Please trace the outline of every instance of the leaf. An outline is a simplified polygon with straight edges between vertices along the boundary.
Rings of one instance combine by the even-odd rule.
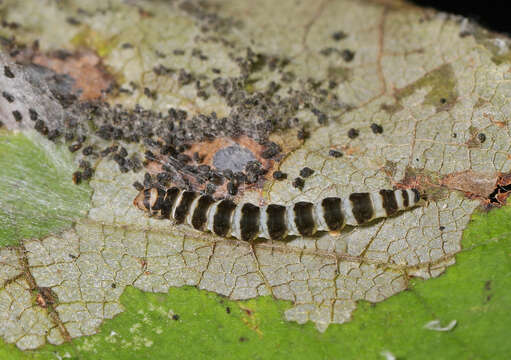
[[[75,356],[85,359],[96,358],[100,354],[105,358],[138,359],[149,351],[154,359],[204,357],[225,358],[278,357],[315,358],[334,357],[341,353],[345,359],[382,359],[380,353],[387,351],[399,358],[414,359],[450,359],[454,357],[493,358],[503,357],[510,351],[506,336],[511,319],[507,309],[510,299],[508,292],[511,244],[509,234],[511,209],[506,208],[487,214],[477,214],[465,233],[463,246],[468,249],[457,255],[457,265],[448,269],[445,275],[433,280],[413,280],[408,290],[376,305],[365,302],[357,309],[351,322],[338,326],[332,326],[323,334],[317,332],[312,325],[298,325],[280,320],[291,304],[265,297],[242,302],[230,301],[214,294],[187,287],[170,289],[168,294],[152,294],[128,287],[120,299],[126,307],[124,312],[102,326],[99,334],[77,339],[71,345],[47,346],[33,353],[23,353],[11,347],[0,347],[0,357],[19,358],[35,357],[44,358]],[[440,319],[443,324],[456,319],[458,326],[448,333],[425,330],[423,326],[433,319]]]
[[[47,143],[35,143],[20,134],[12,136],[0,134],[0,166],[2,170],[0,189],[0,197],[2,201],[0,216],[3,220],[0,232],[0,245],[17,245],[21,239],[31,237],[43,237],[49,234],[66,228],[87,211],[90,191],[86,186],[75,187],[69,180],[73,171],[73,166],[67,149],[56,149],[56,153],[43,150]]]
[[[460,305],[456,316],[443,315],[440,306],[447,302],[443,294],[456,294],[459,303],[469,298],[462,285],[446,276],[416,285],[413,276],[427,279],[442,274],[461,250],[461,237],[475,208],[499,185],[506,187],[504,172],[509,171],[508,92],[507,41],[462,20],[401,4],[345,3],[318,3],[317,8],[286,2],[251,7],[249,2],[210,4],[150,2],[140,6],[114,1],[106,10],[91,2],[83,10],[84,24],[64,20],[76,10],[67,2],[60,7],[33,2],[28,8],[40,10],[40,19],[26,19],[21,39],[29,44],[37,38],[43,50],[67,48],[72,37],[75,43],[93,47],[125,90],[110,100],[128,107],[136,103],[157,112],[147,114],[156,132],[165,124],[157,111],[166,111],[170,104],[195,115],[199,126],[185,128],[193,135],[210,131],[218,136],[214,142],[196,141],[191,148],[204,152],[213,165],[219,149],[238,144],[259,158],[264,150],[257,142],[275,141],[286,154],[280,161],[262,161],[271,172],[277,168],[289,174],[288,181],[266,180],[239,195],[240,200],[286,203],[398,186],[418,186],[428,194],[430,204],[365,226],[311,238],[299,238],[286,242],[261,242],[253,245],[214,237],[160,220],[144,218],[132,204],[136,192],[131,185],[141,174],[121,173],[109,157],[97,158],[89,210],[85,218],[70,210],[66,191],[81,199],[77,208],[87,209],[84,199],[63,181],[50,195],[49,210],[55,201],[57,225],[23,221],[34,218],[29,206],[19,202],[21,213],[1,204],[1,216],[24,230],[21,245],[2,249],[0,302],[1,336],[22,349],[33,349],[47,342],[58,345],[75,338],[80,357],[90,351],[119,351],[108,344],[120,333],[130,354],[181,335],[179,331],[168,333],[163,327],[174,322],[153,313],[159,297],[131,289],[172,294],[161,302],[207,296],[173,288],[191,285],[238,301],[272,295],[272,299],[252,300],[247,304],[229,302],[229,307],[239,307],[237,323],[232,325],[236,349],[247,328],[252,351],[262,349],[265,341],[286,341],[290,349],[304,349],[308,343],[298,334],[335,345],[311,347],[302,354],[347,353],[346,343],[358,350],[369,347],[368,356],[377,357],[386,352],[413,358],[415,346],[429,353],[448,350],[430,345],[433,341],[445,341],[463,330],[470,310]],[[10,66],[16,77],[0,76],[0,83],[17,101],[1,98],[2,122],[12,131],[18,129],[46,147],[40,156],[61,159],[59,148],[33,134],[29,111],[35,109],[46,119],[51,130],[64,128],[71,117],[84,126],[88,142],[98,149],[111,144],[94,131],[110,120],[107,106],[100,103],[98,113],[85,114],[82,107],[55,95],[72,92],[65,76],[55,84],[32,68],[16,64],[2,56],[2,66]],[[42,189],[37,165],[30,161],[30,143],[22,138],[20,177],[35,174],[35,188]],[[332,323],[354,322],[331,328],[323,335],[307,327],[278,322],[276,312],[283,309],[278,300],[292,301],[282,317],[302,324],[311,321],[322,332]],[[190,322],[187,339],[196,342],[207,318],[220,311],[209,304],[204,316]],[[160,335],[138,325],[128,334],[125,322],[135,326],[146,312],[163,324]],[[315,170],[302,191],[290,185],[305,165]],[[456,319],[457,326],[441,335],[422,327],[437,319],[442,327]],[[387,328],[380,308],[400,309],[403,301],[408,313],[398,312]],[[7,0],[2,6],[10,22],[25,10]],[[53,28],[39,25],[50,19],[60,21],[67,37],[53,36]],[[482,256],[489,243],[469,249],[458,257]],[[306,141],[297,141],[295,119],[311,133]],[[146,144],[123,144],[130,154],[144,152]],[[477,279],[470,264],[458,275],[464,279]],[[380,302],[406,289],[413,289],[370,308],[361,301]],[[219,337],[209,337],[209,346],[229,347]],[[184,301],[183,315],[197,304],[196,300]],[[469,349],[477,357],[490,351],[489,347]],[[488,254],[507,248],[501,239]],[[15,25],[2,30],[6,35],[19,34]],[[211,66],[218,66],[223,80],[217,82]],[[331,149],[341,150],[343,158],[328,156]],[[263,304],[260,318],[249,307]],[[96,335],[104,321],[111,332]],[[12,194],[24,200],[29,189]],[[70,171],[54,168],[60,179]],[[226,136],[241,129],[246,137]],[[371,124],[381,125],[383,133],[371,130]],[[417,337],[414,341],[403,341],[409,333]],[[348,35],[342,39],[334,35],[341,30]],[[434,288],[422,295],[421,286]],[[424,345],[417,344],[421,338],[431,339]],[[398,340],[391,336],[408,331]],[[56,233],[73,219],[73,225]],[[127,307],[128,311],[106,323]],[[245,49],[252,42],[256,52]],[[57,351],[71,351],[66,344]],[[217,300],[207,295],[210,304]]]

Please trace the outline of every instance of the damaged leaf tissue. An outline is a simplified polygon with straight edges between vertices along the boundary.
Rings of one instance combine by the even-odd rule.
[[[500,6],[455,5],[450,2],[343,0],[298,1],[242,0],[0,0],[0,359],[213,359],[507,359],[511,350],[506,336],[511,328],[509,278],[511,242],[508,200],[511,190],[511,44],[509,22]]]

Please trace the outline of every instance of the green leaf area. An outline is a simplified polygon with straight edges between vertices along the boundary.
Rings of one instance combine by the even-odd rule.
[[[34,141],[21,134],[10,134],[0,129],[0,246],[15,245],[23,238],[35,237],[39,238],[68,227],[77,218],[84,215],[88,207],[91,190],[85,183],[77,187],[72,181],[72,174],[75,170],[68,150],[63,147],[57,147],[53,144],[38,137]]]
[[[384,353],[389,352],[399,359],[506,359],[511,352],[511,342],[507,339],[511,321],[511,291],[511,207],[506,207],[487,213],[477,213],[464,233],[463,250],[457,257],[457,264],[448,268],[445,275],[426,281],[413,279],[408,290],[378,304],[360,303],[351,322],[340,325],[331,325],[325,333],[319,333],[311,323],[301,325],[284,321],[284,311],[292,305],[288,302],[276,301],[269,296],[242,302],[230,301],[215,294],[188,287],[170,289],[168,294],[145,293],[128,287],[121,298],[125,312],[106,322],[97,335],[75,339],[72,343],[56,346],[47,345],[36,351],[22,352],[14,346],[0,342],[0,359],[261,359],[384,359]],[[451,331],[437,331],[425,329],[424,324],[437,319],[443,327],[456,319],[457,324]]]

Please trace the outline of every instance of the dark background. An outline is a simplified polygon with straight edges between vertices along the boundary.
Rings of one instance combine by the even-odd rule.
[[[496,1],[474,0],[470,1],[428,0],[412,0],[412,2],[420,6],[430,7],[442,11],[465,16],[470,18],[486,28],[498,32],[511,34],[511,1],[507,0]]]

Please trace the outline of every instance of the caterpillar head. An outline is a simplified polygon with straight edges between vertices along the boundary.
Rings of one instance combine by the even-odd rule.
[[[410,189],[414,192],[415,196],[414,201],[414,205],[421,206],[427,206],[429,203],[429,199],[427,193],[416,188],[415,188]]]

